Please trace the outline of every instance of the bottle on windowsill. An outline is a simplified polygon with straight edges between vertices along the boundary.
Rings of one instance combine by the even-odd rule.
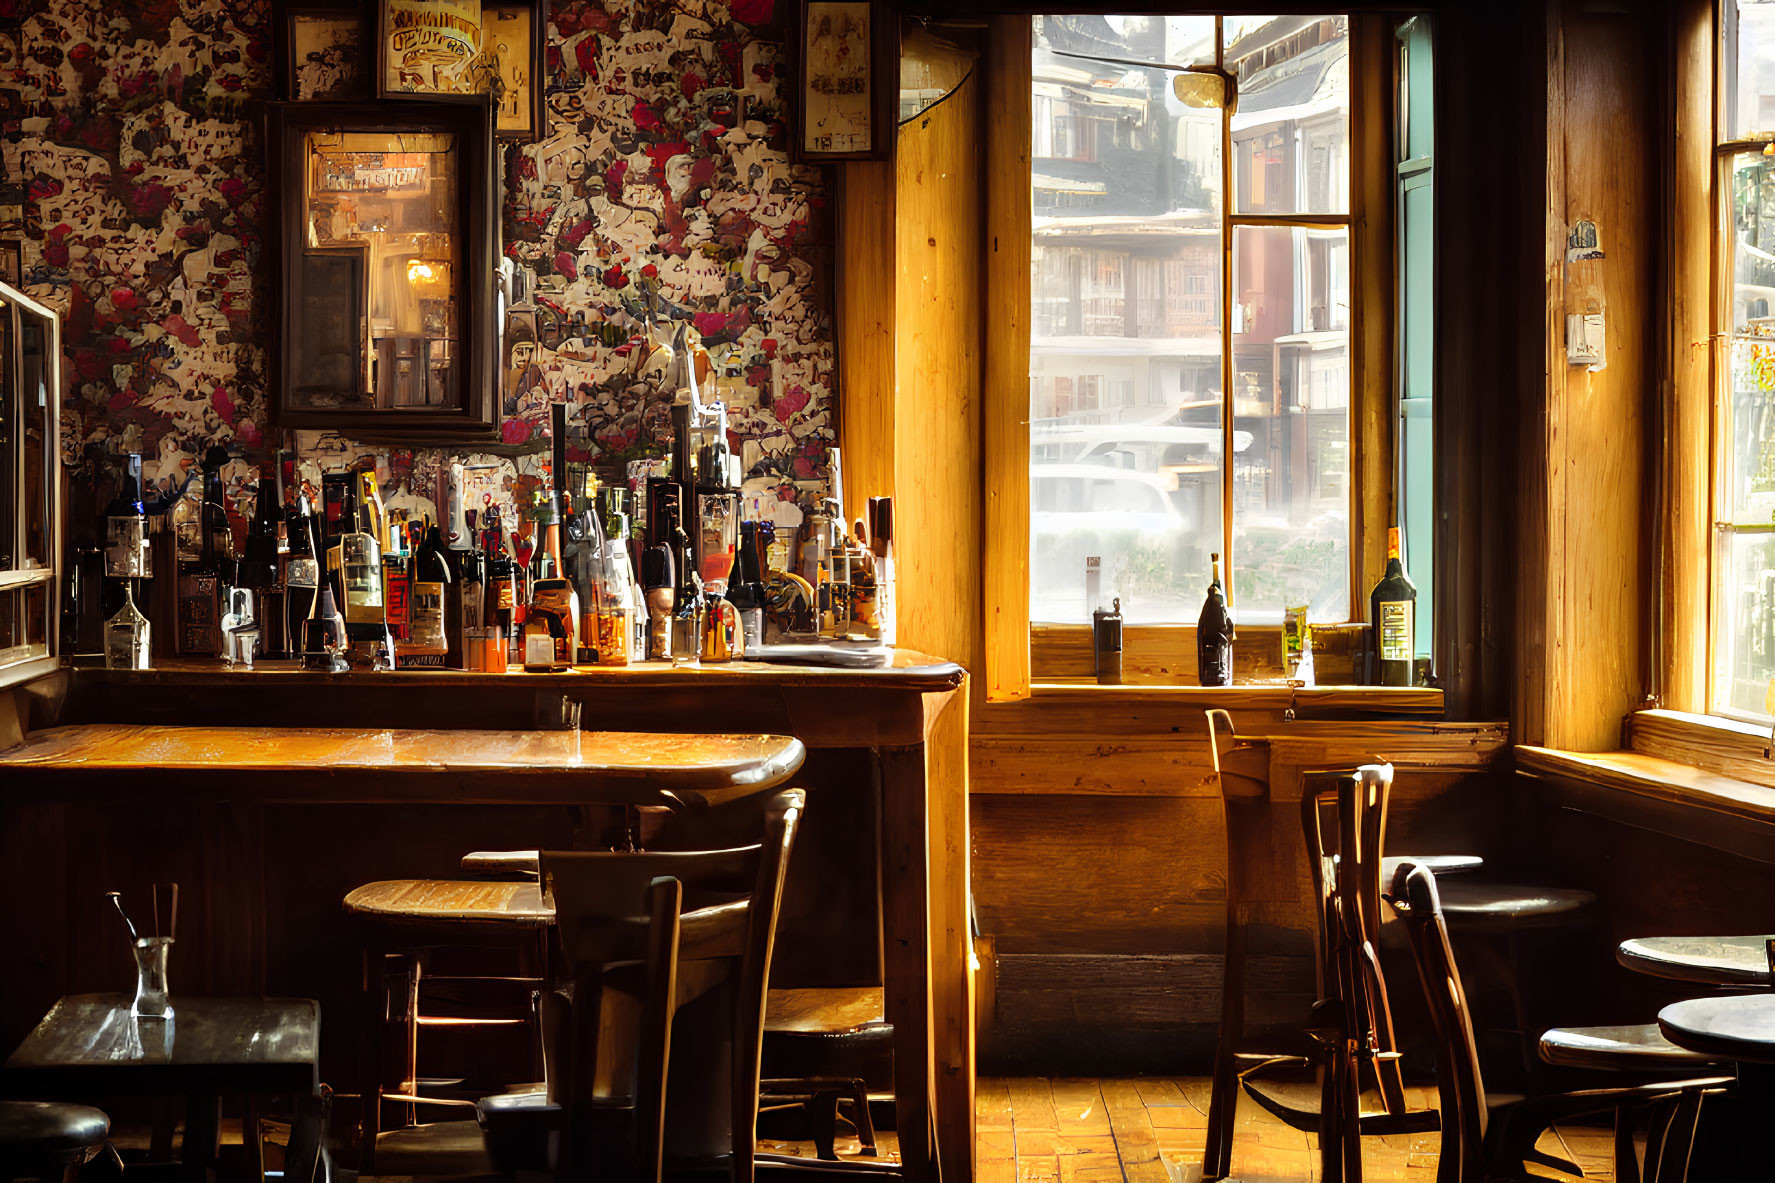
[[[1372,685],[1409,686],[1414,683],[1415,647],[1415,604],[1417,593],[1400,560],[1400,532],[1396,526],[1388,532],[1388,562],[1383,576],[1371,593],[1370,624],[1374,634],[1372,648],[1373,656]]]
[[[1198,681],[1201,686],[1230,686],[1232,682],[1232,645],[1236,637],[1233,623],[1222,587],[1219,553],[1211,554],[1212,577],[1198,622],[1197,635],[1198,661]]]

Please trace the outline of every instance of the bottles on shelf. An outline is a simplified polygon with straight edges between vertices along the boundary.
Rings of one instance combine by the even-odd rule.
[[[1388,532],[1388,561],[1382,578],[1373,589],[1370,599],[1370,623],[1373,630],[1373,667],[1370,680],[1374,685],[1409,686],[1414,684],[1415,652],[1415,616],[1416,588],[1406,573],[1400,558],[1400,530],[1394,526]]]
[[[1214,552],[1211,556],[1212,568],[1211,580],[1197,626],[1198,682],[1203,686],[1231,686],[1232,680],[1234,626],[1222,587],[1219,554]]]

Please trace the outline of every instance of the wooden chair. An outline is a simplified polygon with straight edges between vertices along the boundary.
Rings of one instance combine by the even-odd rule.
[[[1436,1183],[1479,1183],[1491,1177],[1530,1178],[1526,1168],[1530,1162],[1581,1175],[1574,1164],[1534,1149],[1539,1136],[1556,1121],[1619,1110],[1623,1106],[1675,1104],[1678,1116],[1669,1123],[1662,1153],[1649,1153],[1650,1183],[1679,1183],[1686,1172],[1687,1152],[1670,1141],[1692,1136],[1700,1094],[1728,1083],[1724,1077],[1691,1078],[1624,1088],[1595,1089],[1526,1098],[1487,1094],[1465,993],[1453,952],[1435,878],[1427,868],[1409,863],[1400,867],[1389,899],[1406,925],[1437,1037],[1439,1104],[1443,1137]],[[1631,1140],[1616,1139],[1616,1179],[1638,1178]]]
[[[1358,1182],[1362,1176],[1361,1135],[1426,1132],[1438,1126],[1436,1110],[1408,1108],[1394,1043],[1390,1004],[1373,937],[1378,926],[1380,851],[1384,833],[1384,812],[1392,778],[1391,765],[1366,765],[1347,772],[1306,773],[1301,804],[1303,831],[1315,897],[1322,999],[1315,1004],[1308,1031],[1318,1048],[1319,1095],[1247,1073],[1240,1079],[1246,1093],[1286,1124],[1318,1133],[1322,1180]],[[1364,1104],[1364,1076],[1376,1085],[1372,1103]]]
[[[1253,904],[1265,899],[1292,899],[1294,881],[1279,882],[1266,744],[1238,740],[1227,711],[1207,711],[1212,750],[1222,797],[1228,855],[1226,937],[1222,990],[1222,1016],[1211,1092],[1203,1178],[1210,1181],[1228,1175],[1237,1096],[1241,1083],[1253,1098],[1296,1127],[1321,1132],[1321,1146],[1341,1147],[1341,1142],[1324,1136],[1322,1114],[1353,1122],[1362,1134],[1399,1133],[1435,1128],[1434,1110],[1407,1110],[1393,1050],[1391,1021],[1365,918],[1378,910],[1380,844],[1384,835],[1385,782],[1370,781],[1367,813],[1357,814],[1357,771],[1311,774],[1309,784],[1344,786],[1350,802],[1340,813],[1354,829],[1346,847],[1366,857],[1350,859],[1340,878],[1335,853],[1327,848],[1320,820],[1321,789],[1302,793],[1309,862],[1316,890],[1320,981],[1325,998],[1315,1006],[1312,1032],[1326,1061],[1322,1095],[1315,1101],[1310,1092],[1267,1081],[1260,1084],[1251,1073],[1268,1066],[1302,1062],[1299,1058],[1252,1052],[1247,1048],[1244,1017],[1247,928]],[[1381,1088],[1381,1104],[1364,1113],[1359,1110],[1358,1062],[1366,1062]],[[1371,884],[1375,906],[1344,913],[1338,907],[1339,882],[1346,882],[1345,899],[1364,899],[1355,884]],[[1476,860],[1449,859],[1451,868],[1464,869]],[[1326,1108],[1326,1098],[1349,1098],[1349,1104]],[[1350,1042],[1350,1059],[1335,1049]],[[1345,1010],[1344,997],[1356,998],[1354,1009]]]
[[[31,1179],[49,1183],[74,1183],[80,1167],[104,1148],[109,1131],[109,1119],[104,1112],[87,1106],[57,1102],[31,1101],[4,1101],[0,1103],[0,1179]]]
[[[392,880],[365,884],[347,894],[342,905],[362,926],[366,1012],[359,1092],[362,1098],[360,1171],[373,1174],[385,1100],[405,1105],[405,1125],[416,1121],[416,1105],[471,1108],[475,1095],[453,1096],[420,1076],[419,1061],[422,999],[428,987],[447,983],[454,989],[506,991],[521,996],[534,992],[547,981],[549,935],[556,918],[535,883],[440,880]],[[430,971],[436,954],[452,947],[484,951],[508,950],[515,955],[517,972],[511,976],[435,975]],[[399,1064],[391,1069],[390,1027],[401,1027]],[[391,1006],[390,978],[400,980],[401,1004]],[[509,1029],[512,1019],[501,1016],[489,1030]],[[398,1069],[399,1090],[391,1093],[387,1085]]]
[[[665,1159],[702,1167],[725,1166],[735,1183],[751,1183],[755,1175],[754,1141],[769,968],[786,872],[804,800],[800,789],[777,792],[766,811],[763,843],[713,851],[541,852],[542,886],[554,907],[559,941],[572,991],[545,994],[545,1089],[485,1100],[478,1110],[491,1145],[519,1122],[536,1131],[554,1126],[567,1132],[555,1166],[559,1178],[580,1177],[595,1164],[607,1164],[612,1125],[633,1129],[635,1178],[655,1181]],[[663,878],[678,882],[682,897],[670,991],[664,991],[665,921],[650,908],[649,931],[659,951],[643,970],[613,939],[612,901],[637,899]],[[667,1078],[686,1081],[668,1093]]]

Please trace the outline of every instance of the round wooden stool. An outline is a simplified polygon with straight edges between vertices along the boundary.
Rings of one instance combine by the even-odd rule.
[[[351,891],[342,902],[346,912],[360,918],[364,932],[364,983],[368,1012],[362,1076],[362,1171],[373,1169],[376,1140],[382,1129],[382,1102],[390,1099],[406,1104],[406,1124],[413,1124],[417,1104],[473,1108],[476,1089],[461,1097],[422,1092],[418,1066],[418,1033],[430,1018],[421,1013],[420,998],[425,983],[454,982],[464,990],[513,988],[528,995],[547,983],[549,934],[554,924],[554,910],[544,902],[538,883],[410,879],[373,882]],[[453,947],[515,951],[518,975],[509,978],[440,976],[430,972],[436,950]],[[404,1002],[399,1011],[404,1041],[399,1092],[388,1092],[387,1035],[394,1018],[389,1002],[390,960],[404,979]],[[529,1025],[528,1007],[520,1016],[437,1020],[458,1028]]]
[[[105,1142],[109,1129],[109,1118],[100,1110],[82,1105],[35,1101],[0,1101],[0,1179],[37,1179],[50,1183],[74,1180],[78,1168],[96,1154]]]

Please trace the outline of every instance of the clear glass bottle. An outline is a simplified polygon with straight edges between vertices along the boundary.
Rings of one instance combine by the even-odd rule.
[[[105,627],[105,661],[107,669],[129,669],[144,670],[150,668],[150,622],[136,607],[133,597],[133,579],[123,581],[124,601],[117,611],[107,621]]]

